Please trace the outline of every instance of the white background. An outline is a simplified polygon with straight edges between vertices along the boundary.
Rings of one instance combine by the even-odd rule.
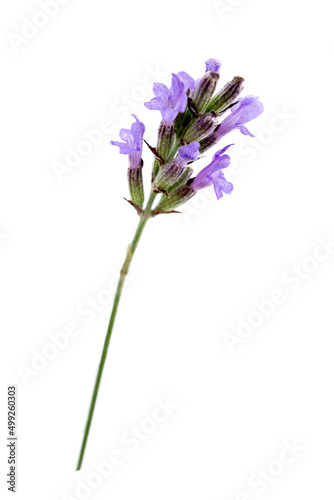
[[[220,8],[212,2],[170,0],[164,4],[146,0],[121,2],[75,0],[64,2],[53,18],[38,16],[41,8],[38,1],[18,0],[1,4],[1,53],[2,57],[0,230],[1,302],[1,489],[6,493],[6,384],[18,384],[18,498],[35,500],[84,498],[74,491],[79,480],[90,481],[94,467],[117,449],[123,454],[123,463],[85,498],[229,500],[329,498],[333,496],[333,299],[334,253],[322,251],[320,264],[312,258],[320,238],[334,240],[332,138],[332,19],[329,1],[222,0]],[[185,70],[197,79],[204,71],[204,61],[211,57],[222,59],[221,85],[238,73],[246,79],[245,94],[259,95],[266,111],[248,127],[258,138],[249,140],[236,131],[223,144],[236,143],[229,153],[235,166],[225,175],[234,185],[233,193],[216,202],[209,188],[185,207],[183,215],[158,216],[148,224],[134,260],[119,310],[82,472],[74,473],[94,379],[112,305],[103,305],[91,323],[77,312],[92,297],[107,297],[100,291],[113,284],[138,220],[135,212],[120,196],[127,196],[126,160],[108,140],[117,140],[119,127],[130,127],[134,111],[146,125],[146,139],[154,144],[160,113],[144,109],[143,102],[150,99],[153,80],[170,84],[170,73]],[[169,398],[178,408],[133,452],[121,442],[121,435],[151,416],[159,399]],[[58,178],[54,162],[64,163],[68,148],[77,148],[85,133],[97,128],[107,118],[113,126],[75,169]],[[31,368],[35,352],[41,353],[51,341],[49,334],[62,332],[73,321],[81,331],[40,370],[23,377],[22,370]],[[274,289],[280,289],[285,300],[244,339],[236,337],[238,324],[257,310],[253,302],[269,300]],[[300,449],[292,464],[278,465],[285,443],[295,441]],[[246,484],[262,467],[270,471],[262,489]],[[22,41],[23,18],[45,24]],[[149,183],[151,154],[145,149],[145,175]],[[292,281],[293,266],[304,266],[303,276]],[[229,350],[226,333],[241,341]]]

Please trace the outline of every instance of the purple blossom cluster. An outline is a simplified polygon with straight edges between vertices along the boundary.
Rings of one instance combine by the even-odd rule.
[[[146,108],[160,111],[162,120],[159,128],[157,148],[149,147],[155,156],[152,178],[152,191],[163,195],[154,213],[172,212],[178,206],[185,202],[199,190],[212,185],[218,199],[232,191],[233,185],[225,179],[223,171],[230,163],[230,158],[226,153],[231,144],[215,152],[210,163],[194,176],[191,164],[197,160],[200,153],[204,153],[216,144],[228,133],[237,130],[250,137],[255,137],[245,125],[263,113],[263,106],[258,97],[252,96],[239,97],[245,83],[241,77],[235,77],[215,95],[216,86],[220,76],[221,62],[216,59],[210,59],[205,63],[206,73],[196,81],[187,73],[183,71],[172,75],[170,88],[161,83],[154,83],[153,90],[155,97],[145,104]],[[121,129],[120,136],[123,142],[111,141],[112,145],[118,146],[120,153],[129,155],[129,172],[136,169],[136,175],[129,175],[133,182],[142,183],[141,169],[143,165],[142,156],[144,125],[134,114],[135,120],[130,130]],[[140,200],[133,194],[142,190],[142,186],[130,186],[133,204],[142,206],[143,196]],[[163,150],[164,156],[158,154]]]
[[[196,80],[183,71],[173,75],[170,88],[161,83],[154,83],[153,89],[154,97],[144,105],[150,110],[159,110],[161,116],[156,147],[151,146],[144,138],[145,127],[135,114],[131,129],[120,129],[120,141],[110,141],[112,145],[119,147],[119,153],[128,156],[128,182],[131,199],[127,200],[136,210],[140,218],[133,238],[127,249],[126,256],[121,270],[94,388],[78,462],[77,471],[81,468],[108,349],[123,287],[135,251],[147,221],[158,214],[176,212],[175,208],[183,204],[200,190],[213,185],[217,200],[233,191],[233,185],[225,179],[224,171],[230,164],[230,157],[226,153],[232,144],[221,148],[213,154],[211,162],[194,176],[194,166],[199,158],[229,133],[237,129],[244,135],[254,137],[245,125],[263,112],[263,105],[256,96],[239,97],[245,80],[237,75],[216,93],[216,87],[220,76],[221,62],[215,58],[206,61],[204,75]],[[142,155],[144,141],[154,156],[153,166],[151,174],[151,191],[144,208],[143,160]],[[154,207],[157,196],[161,197]]]

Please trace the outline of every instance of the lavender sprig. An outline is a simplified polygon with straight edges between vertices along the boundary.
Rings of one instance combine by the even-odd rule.
[[[220,149],[213,154],[212,161],[193,177],[193,169],[199,154],[205,152],[217,143],[230,132],[237,128],[242,134],[255,137],[244,125],[263,113],[263,106],[257,97],[249,96],[238,98],[244,86],[243,78],[236,76],[215,95],[215,91],[220,77],[221,62],[216,59],[209,59],[206,63],[206,73],[195,81],[189,74],[183,71],[173,74],[170,89],[161,83],[154,83],[153,90],[155,97],[145,104],[148,109],[160,111],[162,119],[159,127],[156,147],[148,146],[154,155],[154,161],[151,176],[151,191],[144,209],[143,168],[142,156],[145,126],[134,114],[135,121],[129,129],[121,129],[120,134],[121,141],[110,141],[112,145],[118,146],[120,154],[127,155],[129,160],[128,175],[129,189],[131,198],[130,202],[136,209],[139,216],[139,221],[134,237],[127,250],[125,259],[121,270],[91,401],[78,462],[77,471],[81,468],[111,337],[126,276],[143,231],[149,219],[159,214],[175,212],[175,209],[186,202],[202,189],[213,186],[217,199],[232,192],[233,186],[225,177],[223,171],[230,165],[230,158],[226,153],[231,144]],[[157,205],[153,206],[158,194],[160,199]]]

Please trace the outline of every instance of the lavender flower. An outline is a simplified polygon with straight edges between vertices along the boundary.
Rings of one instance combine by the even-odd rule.
[[[235,129],[239,129],[242,134],[254,137],[256,137],[243,125],[254,119],[262,113],[264,108],[258,97],[250,96],[246,96],[231,108],[231,112],[229,116],[223,120],[216,132],[218,140],[229,132]]]
[[[139,168],[141,165],[141,160],[143,144],[143,136],[145,131],[145,127],[143,123],[139,121],[136,115],[132,115],[136,121],[131,125],[131,130],[127,129],[121,129],[119,133],[120,137],[124,142],[114,141],[110,141],[110,144],[114,145],[119,147],[120,154],[129,154],[129,164],[131,169]]]
[[[121,129],[119,135],[124,142],[114,141],[110,141],[111,144],[119,147],[120,154],[125,154],[129,155],[128,181],[131,198],[136,207],[142,207],[144,200],[144,194],[142,174],[143,161],[142,160],[143,136],[145,131],[145,127],[143,123],[139,121],[136,115],[133,115],[136,121],[132,124],[131,129]]]
[[[213,159],[211,163],[206,167],[199,172],[190,185],[192,190],[196,192],[200,189],[213,185],[218,200],[223,196],[223,193],[230,194],[233,189],[233,185],[231,183],[227,182],[222,171],[221,170],[229,166],[230,162],[230,157],[224,154],[225,152],[232,144],[220,150],[213,155]]]
[[[247,96],[240,99],[236,104],[232,105],[230,115],[226,117],[211,135],[209,135],[200,141],[200,152],[202,153],[206,151],[214,145],[218,143],[223,136],[235,129],[239,129],[242,134],[254,137],[254,136],[244,125],[261,114],[264,108],[258,97],[251,96]]]
[[[177,74],[172,74],[172,82],[169,90],[163,83],[154,83],[153,87],[153,91],[156,97],[144,104],[149,110],[159,110],[161,113],[163,121],[167,124],[171,124],[175,119],[178,113],[183,113],[186,109],[188,97],[187,95],[188,89],[193,90],[195,83],[191,76],[184,72],[180,72]]]

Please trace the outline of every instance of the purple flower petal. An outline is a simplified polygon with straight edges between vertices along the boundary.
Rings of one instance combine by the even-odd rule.
[[[120,137],[124,142],[116,141],[110,141],[110,144],[114,145],[119,147],[120,154],[128,154],[129,156],[130,169],[138,168],[142,165],[141,158],[143,143],[143,136],[145,131],[145,127],[143,123],[139,121],[138,117],[136,115],[132,115],[136,120],[131,126],[131,130],[127,129],[121,129],[119,133]]]
[[[151,101],[144,103],[147,108],[153,110],[160,110],[163,119],[167,124],[171,124],[175,119],[178,113],[183,113],[186,109],[188,98],[187,93],[188,89],[192,89],[195,84],[193,79],[185,72],[181,72],[177,74],[172,74],[172,80],[170,90],[164,84],[156,83],[153,85],[153,89],[155,96]]]
[[[167,102],[169,95],[169,91],[165,84],[159,83],[154,83],[153,86],[153,91],[157,99],[166,101]]]
[[[160,111],[165,108],[164,107],[163,101],[158,99],[159,98],[152,98],[151,101],[144,103],[145,107],[151,110],[158,110]]]
[[[173,73],[172,72],[172,76],[171,89],[170,90],[172,94],[177,95],[181,93],[184,89],[184,84],[180,76]]]
[[[264,108],[258,97],[250,96],[246,96],[231,108],[231,114],[224,119],[218,128],[216,134],[219,139],[231,131],[238,128],[242,134],[247,135],[254,137],[244,125],[258,116],[263,112]]]
[[[131,133],[132,135],[137,148],[141,149],[143,136],[145,131],[145,127],[143,123],[139,121],[139,120],[136,115],[132,114],[132,115],[135,119],[137,121],[133,123],[131,127]]]
[[[214,154],[213,158],[222,157],[225,152],[232,146],[235,144],[231,144],[226,146],[225,147],[218,151]]]
[[[215,171],[212,175],[208,175],[208,179],[212,182],[217,199],[220,199],[223,195],[223,193],[228,194],[232,192],[233,188],[233,184],[227,181],[226,180],[223,173],[219,171]]]
[[[238,125],[237,127],[242,134],[245,135],[252,137],[255,137],[255,135],[250,132],[244,125]]]
[[[110,145],[114,145],[119,147],[119,153],[122,154],[129,154],[136,150],[135,149],[125,143],[117,141],[110,141]]]
[[[178,151],[178,156],[183,159],[182,160],[187,162],[194,161],[198,158],[200,144],[197,142],[193,142],[189,144],[181,147],[180,147]]]
[[[206,66],[206,72],[211,71],[216,72],[218,73],[221,67],[221,62],[217,59],[212,58],[208,60],[207,60],[205,64]]]
[[[185,91],[189,90],[192,92],[195,86],[195,81],[188,73],[181,71],[182,72],[178,72],[177,74],[181,79],[183,82],[185,86]]]
[[[260,101],[258,97],[248,96],[241,99],[238,104],[235,105],[232,109],[232,113],[236,114],[240,113],[240,119],[238,120],[238,124],[244,124],[254,119],[262,113],[264,109],[262,102]]]
[[[161,113],[163,120],[167,123],[172,123],[176,117],[178,112],[176,110],[166,108],[168,109],[163,109],[162,108]]]
[[[126,129],[120,129],[119,135],[120,137],[123,141],[129,143],[127,144],[131,144],[135,141],[133,141],[133,137],[131,131],[132,130]]]
[[[218,151],[213,155],[213,159],[211,163],[206,167],[199,172],[192,182],[191,187],[195,192],[210,185],[213,185],[217,198],[220,199],[223,195],[223,193],[230,194],[234,186],[226,180],[222,171],[220,171],[230,165],[230,157],[223,153],[232,145],[230,145]]]

